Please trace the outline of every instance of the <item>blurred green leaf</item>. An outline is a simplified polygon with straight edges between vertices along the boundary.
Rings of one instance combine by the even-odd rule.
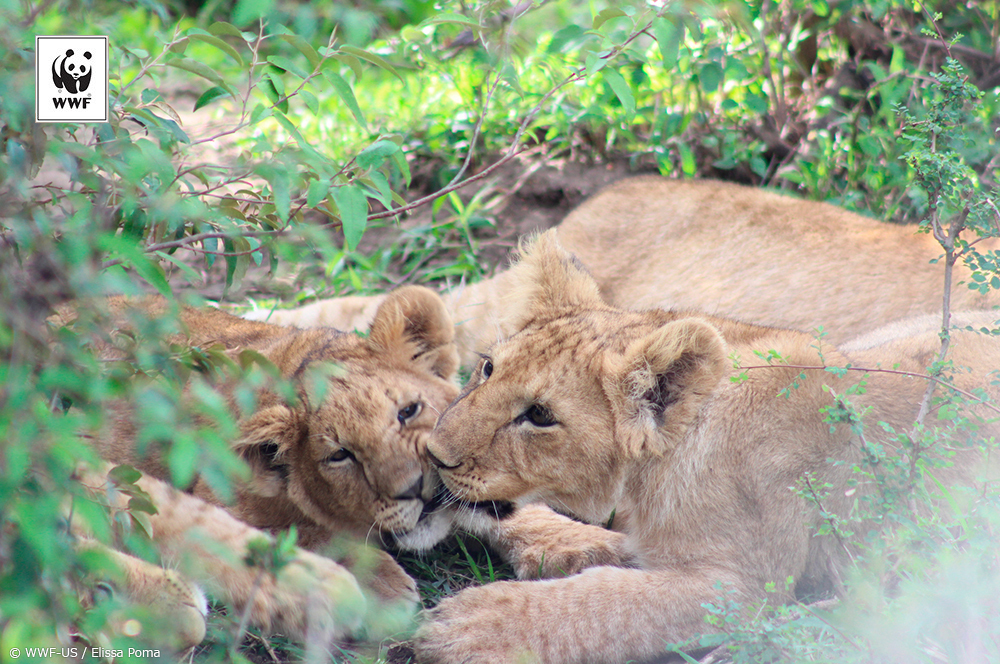
[[[605,23],[609,20],[627,15],[622,9],[615,7],[610,7],[600,11],[593,19],[593,29],[597,30]]]
[[[196,101],[193,110],[196,111],[219,99],[231,96],[230,92],[219,86],[215,86],[203,92]]]
[[[322,73],[330,83],[334,90],[352,113],[361,127],[367,131],[367,125],[363,114],[358,104],[351,86],[347,82],[339,73],[335,72],[328,68],[324,68]]]
[[[191,39],[196,40],[213,46],[229,55],[240,67],[244,66],[243,60],[237,50],[221,39],[209,33],[196,28],[191,28],[186,35]]]
[[[604,78],[608,83],[626,111],[631,117],[635,112],[635,99],[629,86],[621,75],[616,71],[612,69],[604,69],[603,74]]]
[[[297,35],[289,33],[280,34],[280,38],[289,43],[304,55],[314,69],[321,65],[322,59],[316,50],[306,41]]]
[[[366,148],[356,156],[356,162],[360,168],[365,169],[377,168],[383,164],[387,158],[399,150],[399,146],[395,143],[389,140],[381,139]]]
[[[348,45],[342,45],[339,50],[346,53],[367,61],[392,74],[402,82],[406,82],[392,65],[381,57],[369,51]]]
[[[304,80],[309,77],[309,73],[303,69],[297,64],[289,58],[278,55],[267,57],[267,62],[281,69],[294,74]]]
[[[353,251],[361,240],[367,225],[368,203],[365,195],[359,187],[352,185],[333,188],[332,195],[340,212],[340,216],[347,249]]]

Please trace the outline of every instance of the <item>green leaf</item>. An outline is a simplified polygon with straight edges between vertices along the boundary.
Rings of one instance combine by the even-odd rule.
[[[304,80],[308,78],[310,74],[303,69],[292,60],[284,56],[276,55],[267,58],[267,62],[283,70],[294,74]]]
[[[340,52],[348,53],[369,62],[396,76],[402,83],[404,80],[394,67],[381,57],[366,50],[348,45],[340,46]]]
[[[232,24],[225,22],[215,22],[208,27],[208,32],[216,36],[225,35],[235,37],[247,41],[246,33],[242,32]]]
[[[175,265],[184,273],[187,279],[190,284],[198,284],[202,282],[202,279],[200,274],[183,261],[168,253],[156,250],[155,255],[162,259],[172,262]]]
[[[194,478],[200,455],[198,446],[192,435],[179,435],[174,438],[170,447],[166,454],[167,465],[170,471],[171,478],[174,484],[181,487],[189,486]]]
[[[391,189],[387,179],[380,171],[373,171],[366,177],[360,179],[364,184],[376,190],[375,198],[388,210],[392,209],[392,203],[393,201]]]
[[[598,30],[603,24],[609,20],[627,15],[621,8],[611,7],[601,11],[594,17],[593,26],[593,30]]]
[[[243,278],[249,265],[249,256],[244,252],[248,252],[251,248],[246,238],[242,237],[224,238],[224,245],[226,253],[225,259],[227,264],[226,283],[224,290],[224,295],[232,288],[239,288]]]
[[[206,43],[228,54],[238,65],[242,67],[244,63],[242,58],[236,49],[221,39],[205,32],[197,28],[193,28],[189,31],[187,36],[191,39]]]
[[[459,14],[449,13],[444,13],[431,18],[426,21],[427,24],[455,24],[470,28],[477,30],[482,30],[483,26],[479,22]]]
[[[182,57],[171,60],[166,63],[169,66],[175,67],[198,75],[208,80],[216,85],[224,88],[236,97],[235,90],[225,81],[221,74],[199,61],[189,58]]]
[[[702,89],[706,92],[713,93],[717,91],[723,78],[723,70],[716,62],[709,62],[702,67],[699,73],[699,79]]]
[[[335,53],[332,57],[337,61],[350,67],[356,78],[360,78],[363,75],[364,71],[363,67],[359,59],[354,56],[344,53]]]
[[[263,251],[258,250],[261,246],[260,240],[252,237],[246,238],[252,252],[249,257],[255,264],[258,268],[262,264],[263,256]]]
[[[403,151],[397,151],[391,155],[392,161],[400,171],[403,177],[406,187],[410,187],[411,178],[411,174],[409,166]]]
[[[134,484],[142,477],[142,473],[130,465],[118,465],[111,469],[107,475],[115,484]]]
[[[193,111],[196,111],[219,99],[232,96],[230,92],[219,86],[213,86],[204,92],[195,103]]]
[[[605,69],[603,75],[605,80],[609,85],[625,109],[629,116],[634,115],[636,106],[634,97],[629,86],[622,76],[616,71],[612,69]]]
[[[257,103],[251,112],[250,118],[249,122],[251,126],[259,122],[264,119],[271,117],[273,113],[272,109],[260,103]],[[271,90],[274,91],[272,86]]]
[[[218,252],[218,239],[214,237],[202,239],[202,247],[207,252]],[[213,266],[216,258],[216,253],[206,253],[205,256],[206,262],[209,267]]]
[[[365,169],[376,168],[382,165],[387,158],[399,150],[399,146],[395,143],[389,140],[381,139],[366,148],[356,156],[356,162],[360,168]]]
[[[352,251],[356,248],[366,229],[368,209],[367,199],[362,190],[354,185],[333,188],[332,194],[339,211],[347,249]]]
[[[319,115],[319,101],[317,97],[309,91],[301,89],[298,94],[304,101],[308,109],[315,115]]]
[[[586,69],[586,73],[588,77],[605,68],[609,62],[609,58],[605,57],[607,54],[606,50],[601,52],[593,52],[588,54],[585,60]]]
[[[262,90],[274,109],[284,113],[288,112],[288,99],[284,97],[283,92],[284,88],[279,76],[271,72],[266,72],[257,85]]]
[[[230,17],[232,22],[237,25],[246,25],[250,23],[267,17],[274,9],[275,0],[238,0],[232,10]]]
[[[363,114],[358,104],[351,87],[345,79],[340,74],[329,69],[324,69],[323,74],[331,84],[334,89],[351,111],[354,116],[361,127],[367,131],[367,125]]]
[[[766,113],[769,105],[766,97],[759,94],[752,93],[747,95],[744,101],[746,108],[755,114],[762,115]]]
[[[320,178],[311,182],[308,188],[306,203],[308,207],[312,208],[316,207],[319,203],[326,199],[329,192],[331,181],[327,178]]]
[[[135,209],[125,217],[125,222],[122,227],[122,235],[137,241],[141,240],[145,233],[145,230],[148,219],[146,213],[141,209]]]
[[[277,121],[289,132],[300,147],[300,148],[318,158],[322,158],[319,154],[301,134],[297,128],[284,114],[279,111],[275,111],[274,116]]]
[[[684,33],[684,25],[675,25],[662,18],[655,18],[652,23],[653,32],[662,57],[664,69],[669,70],[673,69],[677,62],[679,47],[681,41]]]
[[[317,51],[306,41],[297,35],[289,33],[279,35],[279,37],[294,47],[309,61],[314,70],[320,66],[322,59]]]
[[[142,512],[147,514],[154,515],[158,513],[157,509],[149,499],[138,496],[132,496],[128,503],[128,509],[132,512]]]
[[[696,161],[693,151],[684,143],[678,143],[678,148],[681,158],[681,165],[683,173],[688,177],[693,177],[696,173]]]
[[[288,169],[285,165],[277,166],[273,164],[266,163],[258,166],[254,171],[269,182],[272,192],[273,200],[278,216],[283,222],[287,222],[290,210],[290,179]],[[281,116],[275,115],[279,120]]]

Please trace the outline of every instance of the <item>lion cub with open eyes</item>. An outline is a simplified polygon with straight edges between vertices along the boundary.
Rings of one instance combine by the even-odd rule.
[[[295,388],[299,398],[291,405],[273,389],[257,388],[255,409],[242,418],[234,450],[251,466],[251,477],[236,487],[236,500],[224,506],[200,476],[183,493],[162,482],[170,475],[158,453],[161,441],[150,441],[144,454],[139,453],[135,412],[121,404],[108,431],[96,432],[93,442],[107,462],[131,464],[148,474],[138,482],[151,496],[159,512],[151,517],[154,538],[165,557],[184,562],[183,572],[241,611],[249,604],[254,625],[309,643],[378,635],[412,616],[418,603],[414,582],[386,551],[366,549],[367,574],[356,579],[344,565],[299,549],[292,563],[276,576],[257,579],[258,571],[241,562],[248,543],[270,531],[297,527],[301,546],[321,549],[333,538],[392,543],[403,549],[426,550],[451,533],[456,513],[438,500],[439,477],[422,452],[438,415],[459,391],[452,381],[457,362],[451,321],[439,296],[424,287],[408,286],[392,292],[381,303],[366,337],[327,328],[303,330],[249,321],[212,309],[180,308],[178,320],[184,329],[170,341],[204,347],[220,344],[229,353],[251,348],[267,358]],[[515,565],[521,578],[574,571],[596,562],[619,561],[627,554],[612,546],[590,544],[592,529],[536,507],[482,533]],[[176,613],[178,643],[186,647],[198,644],[204,633],[204,600],[182,577],[122,554],[112,553],[121,568],[125,588],[134,600]],[[111,297],[109,304],[119,330],[136,330],[168,313],[168,303],[157,297],[137,301]],[[109,489],[102,473],[89,472],[79,479],[97,495],[111,494],[114,509],[124,509],[127,496]],[[321,378],[325,383],[322,400],[311,399],[307,388]],[[310,378],[312,367],[332,362],[337,370]],[[548,541],[548,558],[541,560],[535,541]],[[107,360],[124,352],[114,346],[101,346]],[[68,324],[76,313],[69,309],[55,324]],[[232,560],[219,555],[219,549],[233,551]]]
[[[464,390],[442,416],[426,448],[450,492],[470,503],[543,501],[593,523],[604,523],[613,512],[615,531],[600,535],[632,552],[636,567],[595,567],[574,576],[542,582],[501,582],[467,590],[441,603],[418,633],[416,651],[421,663],[472,664],[536,661],[548,664],[645,660],[663,653],[663,647],[709,630],[703,605],[717,602],[721,584],[743,607],[775,596],[764,591],[770,583],[781,589],[789,577],[802,587],[828,587],[846,556],[840,543],[814,534],[822,520],[816,508],[791,489],[806,474],[833,487],[822,507],[846,516],[855,497],[844,496],[852,464],[834,465],[830,459],[857,460],[862,454],[858,437],[843,423],[831,430],[819,408],[834,402],[824,385],[841,395],[858,377],[838,378],[828,372],[778,366],[749,370],[747,379],[734,382],[733,354],[754,365],[755,351],[777,350],[790,366],[891,366],[922,373],[940,344],[933,323],[924,330],[891,328],[839,351],[824,346],[821,359],[810,335],[658,310],[626,311],[605,305],[595,283],[549,232],[539,237],[510,272],[513,287],[503,303],[511,335],[488,350]],[[902,432],[912,425],[926,383],[902,376],[879,373],[867,375],[868,391],[856,400],[871,409],[865,421],[889,423]],[[955,377],[959,387],[988,387],[994,400],[1000,392],[984,375],[1000,364],[1000,340],[984,335],[956,331],[950,359],[973,370]],[[972,483],[974,452],[959,456],[954,467],[933,471],[940,481]],[[870,425],[867,442],[895,446],[891,436]],[[961,314],[959,324],[991,322],[995,313]],[[979,432],[985,441],[1000,433],[995,421]],[[786,398],[778,393],[797,382]]]

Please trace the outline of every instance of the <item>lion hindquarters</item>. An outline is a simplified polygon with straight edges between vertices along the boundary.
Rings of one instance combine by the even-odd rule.
[[[324,646],[335,640],[352,636],[361,626],[366,609],[366,599],[354,576],[347,569],[333,561],[300,549],[295,549],[290,562],[275,574],[250,565],[244,560],[252,541],[270,541],[270,536],[240,521],[221,508],[205,503],[196,497],[177,491],[154,478],[144,477],[138,483],[152,498],[159,511],[152,519],[156,543],[175,559],[184,573],[203,584],[209,591],[242,611],[249,607],[251,621],[266,630],[283,632],[290,637],[309,643],[319,642]]]
[[[136,612],[129,611],[120,621],[112,615],[112,626],[115,631],[121,633],[155,632],[155,638],[179,652],[184,652],[198,645],[204,639],[206,632],[207,600],[201,590],[175,571],[163,568],[130,555],[112,549],[84,537],[79,540],[78,549],[100,552],[111,565],[110,578],[129,601],[155,612],[155,621],[136,621],[134,625],[127,626],[128,620],[135,620]],[[143,622],[156,622],[146,626]]]
[[[246,610],[252,623],[268,631],[279,632],[310,645],[325,647],[337,640],[354,637],[362,627],[367,608],[367,599],[354,575],[345,567],[327,558],[296,548],[292,549],[288,562],[275,573],[247,563],[247,554],[252,543],[270,544],[271,536],[240,521],[221,508],[179,491],[152,477],[144,476],[135,484],[148,494],[157,511],[149,520],[153,539],[163,557],[171,561],[183,576],[117,552],[112,552],[122,568],[127,593],[137,601],[155,606],[165,597],[183,614],[183,608],[198,601],[187,599],[201,594],[183,579],[190,579],[237,610],[237,616]],[[105,478],[95,473],[83,473],[83,482],[97,490],[105,484]],[[109,494],[114,509],[126,509],[128,497],[112,490]],[[199,637],[192,618],[180,627],[189,640]]]

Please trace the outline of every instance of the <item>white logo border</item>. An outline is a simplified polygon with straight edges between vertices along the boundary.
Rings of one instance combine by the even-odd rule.
[[[105,35],[35,35],[35,122],[40,123],[65,123],[82,124],[105,123],[109,122],[110,108],[109,94],[110,90],[110,78],[109,37]],[[41,119],[39,115],[41,108],[39,79],[41,75],[40,69],[39,48],[40,41],[51,39],[63,40],[70,39],[99,39],[103,41],[104,47],[104,83],[103,87],[104,103],[104,119],[67,119],[63,118],[51,119]]]

